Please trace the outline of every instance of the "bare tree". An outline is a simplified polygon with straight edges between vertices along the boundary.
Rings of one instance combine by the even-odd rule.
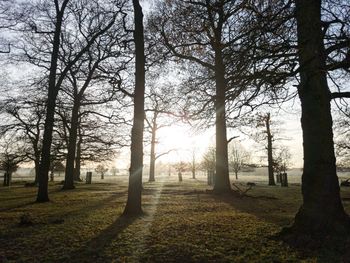
[[[162,88],[156,89],[155,87],[151,87],[149,93],[146,97],[146,107],[145,111],[146,113],[145,118],[147,126],[146,125],[146,130],[148,130],[151,136],[150,167],[149,177],[149,181],[151,182],[155,181],[155,164],[157,159],[171,152],[173,149],[163,152],[157,154],[156,145],[158,142],[157,134],[159,130],[165,127],[169,127],[175,121],[170,119],[171,118],[176,107],[176,100],[174,96],[170,96],[171,92],[171,89],[164,86]]]
[[[263,91],[273,83],[276,89],[280,86],[282,79],[276,77],[278,70],[271,70],[262,62],[257,66],[253,64],[256,59],[252,43],[252,37],[254,30],[245,30],[256,18],[251,18],[254,13],[247,7],[248,3],[243,4],[238,1],[159,1],[157,9],[152,15],[150,21],[150,27],[157,36],[159,50],[164,50],[165,56],[169,56],[176,62],[182,61],[182,66],[188,71],[185,75],[182,89],[187,101],[185,110],[189,116],[202,120],[207,123],[215,124],[216,130],[216,175],[214,187],[214,192],[226,192],[231,190],[229,179],[227,144],[227,133],[226,129],[228,116],[238,109],[238,116],[242,107],[251,106],[252,101]],[[254,57],[250,61],[245,57]]]
[[[201,168],[206,170],[209,171],[215,171],[215,161],[216,163],[215,156],[215,148],[213,147],[209,147],[202,157]]]
[[[245,149],[239,142],[235,142],[229,146],[229,163],[232,170],[234,171],[236,180],[238,179],[238,172],[246,165],[247,165],[250,159],[250,155]]]
[[[101,175],[101,179],[104,179],[104,174],[108,171],[108,167],[107,169],[103,164],[99,164],[95,169],[96,173],[100,174]]]
[[[0,128],[2,136],[9,133],[13,134],[26,145],[22,150],[28,159],[34,162],[35,172],[35,178],[34,183],[38,184],[38,179],[40,158],[41,136],[44,126],[44,121],[45,107],[44,102],[32,94],[35,99],[28,101],[27,97],[23,98],[19,97],[6,100],[2,106],[2,110],[5,114],[4,117],[6,121]]]
[[[11,185],[12,177],[12,173],[16,171],[17,170],[19,166],[18,165],[23,162],[26,161],[26,157],[24,153],[23,155],[22,149],[23,151],[23,145],[19,142],[15,142],[14,137],[10,138],[6,136],[5,135],[2,139],[3,141],[2,146],[2,150],[0,154],[0,169],[4,171],[5,172],[3,185],[5,186],[9,186]]]
[[[143,14],[141,5],[138,0],[133,0],[134,14],[134,33],[135,51],[136,55],[135,60],[135,81],[134,104],[134,117],[131,135],[131,157],[127,203],[125,208],[123,214],[127,216],[134,216],[142,214],[141,200],[142,182],[143,158],[143,142],[144,120],[145,113],[144,108],[145,80],[145,62],[144,39]]]
[[[298,0],[294,1],[277,1],[265,2],[255,1],[251,2],[251,7],[257,15],[257,20],[260,25],[255,31],[260,35],[253,43],[258,46],[255,50],[262,54],[267,52],[271,57],[290,58],[288,63],[291,70],[290,76],[296,76],[297,90],[301,103],[302,112],[301,123],[303,131],[304,165],[302,180],[303,203],[296,216],[294,224],[288,233],[298,236],[306,234],[324,237],[337,232],[348,232],[350,221],[344,210],[340,197],[338,179],[336,172],[332,127],[331,100],[349,98],[350,94],[340,85],[342,77],[348,75],[350,63],[349,56],[349,30],[350,26],[349,11],[350,6],[347,1],[339,0],[313,0],[307,1]],[[332,82],[336,89],[329,87],[327,79]],[[270,63],[271,67],[276,67],[276,63]],[[266,61],[271,60],[265,56]]]
[[[323,232],[333,233],[337,230],[344,230],[349,229],[350,223],[349,217],[345,212],[340,197],[338,179],[336,172],[332,126],[331,106],[330,102],[332,98],[350,96],[346,93],[330,93],[327,81],[327,73],[325,69],[329,71],[339,69],[349,70],[350,63],[349,56],[338,56],[332,57],[333,51],[341,52],[348,49],[348,45],[340,37],[335,43],[330,41],[325,44],[325,37],[337,36],[345,28],[349,29],[350,21],[343,21],[339,12],[338,21],[334,22],[326,16],[322,18],[321,13],[321,0],[302,1],[296,0],[296,14],[300,71],[300,82],[298,89],[302,107],[302,115],[301,122],[303,131],[304,161],[304,167],[302,179],[303,204],[296,215],[293,229],[297,233],[316,233]],[[335,34],[332,30],[338,28],[332,24],[343,24]],[[343,4],[345,9],[349,11],[349,6]],[[345,41],[350,41],[348,36]],[[338,8],[335,4],[333,7]]]
[[[274,172],[278,174],[281,173],[286,173],[290,165],[291,155],[291,154],[288,147],[286,146],[281,146],[278,150],[274,152],[275,154],[274,159],[273,157],[274,163]]]

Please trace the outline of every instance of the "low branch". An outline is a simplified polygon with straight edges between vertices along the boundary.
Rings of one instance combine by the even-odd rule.
[[[166,155],[175,150],[173,149],[172,149],[168,151],[160,154],[155,157],[155,161],[156,160],[162,156]]]
[[[231,138],[227,140],[227,144],[228,144],[233,140],[237,138],[239,138],[239,136],[235,136],[231,137]]]
[[[335,92],[331,93],[331,99],[342,98],[350,98],[350,92]]]

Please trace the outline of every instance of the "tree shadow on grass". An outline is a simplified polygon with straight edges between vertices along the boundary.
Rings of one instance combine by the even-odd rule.
[[[223,194],[225,195],[212,195],[219,202],[224,202],[231,205],[234,208],[240,211],[253,215],[266,222],[276,225],[281,230],[277,233],[266,237],[272,240],[282,241],[287,245],[297,251],[302,258],[306,258],[310,257],[317,258],[317,262],[350,262],[349,258],[350,254],[348,250],[350,246],[350,238],[346,236],[322,236],[322,232],[318,237],[313,237],[306,234],[300,233],[300,236],[292,240],[288,239],[288,235],[284,234],[286,229],[292,224],[295,215],[299,206],[285,207],[289,205],[285,203],[283,199],[274,198],[270,198],[263,196],[249,196],[237,197],[237,195]]]
[[[10,211],[16,209],[23,208],[27,206],[34,205],[37,203],[33,201],[29,201],[31,202],[27,202],[19,204],[18,204],[4,208],[2,208],[1,207],[0,212],[5,212]]]
[[[118,219],[106,228],[100,232],[94,237],[77,250],[72,252],[67,258],[69,262],[95,262],[99,261],[106,262],[104,258],[105,258],[105,250],[113,241],[117,239],[122,232],[136,220],[140,217],[126,217],[121,215]]]

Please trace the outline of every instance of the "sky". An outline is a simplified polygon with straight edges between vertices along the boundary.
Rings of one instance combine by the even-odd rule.
[[[174,163],[182,161],[189,162],[192,160],[192,154],[195,149],[197,162],[200,162],[208,147],[215,146],[215,128],[204,129],[194,132],[190,126],[182,123],[177,123],[169,127],[164,127],[158,131],[158,143],[156,147],[156,155],[172,150],[169,154],[160,157],[157,161]],[[283,123],[278,127],[281,131],[276,137],[283,139],[276,142],[275,146],[286,146],[290,149],[291,157],[290,166],[294,168],[299,168],[303,165],[302,142],[302,133],[300,121],[300,104],[298,99],[287,103],[277,112],[272,113],[271,118],[278,123]],[[234,135],[240,136],[235,140],[240,142],[247,151],[251,153],[251,162],[264,165],[267,165],[267,159],[261,157],[266,157],[266,152],[263,143],[257,143],[252,139],[236,130],[228,130],[228,138]],[[128,148],[120,154],[116,160],[116,166],[122,169],[127,169],[130,161],[130,154]],[[149,165],[149,156],[150,146],[145,143],[144,150],[144,164]]]

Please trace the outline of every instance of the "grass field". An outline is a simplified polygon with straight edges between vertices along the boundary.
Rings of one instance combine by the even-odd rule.
[[[78,184],[76,190],[66,191],[60,190],[61,186],[56,183],[50,183],[50,203],[34,204],[36,188],[25,188],[20,182],[9,188],[0,187],[0,262],[302,262],[349,262],[348,241],[329,244],[312,249],[298,249],[290,247],[276,238],[276,234],[285,226],[291,223],[301,201],[300,186],[292,184],[289,188],[271,187],[259,183],[243,197],[235,195],[213,195],[203,179],[195,180],[186,178],[179,184],[174,177],[163,176],[154,183],[144,183],[143,202],[144,216],[131,219],[120,217],[126,201],[127,182],[126,178],[96,182],[92,185]],[[346,210],[350,213],[350,189],[342,189],[342,196]],[[245,184],[241,182],[238,187],[245,188]]]

